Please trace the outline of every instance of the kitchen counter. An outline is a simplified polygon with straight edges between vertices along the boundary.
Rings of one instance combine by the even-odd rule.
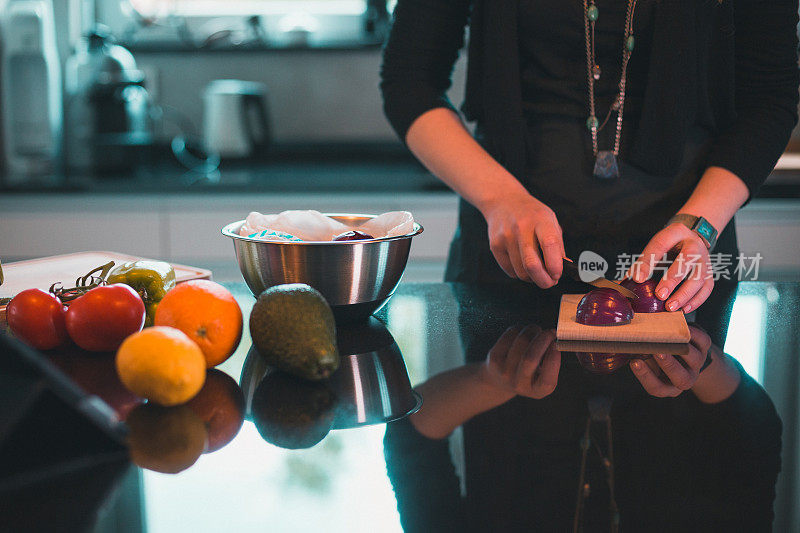
[[[190,171],[168,156],[158,157],[154,163],[137,167],[126,173],[109,172],[105,175],[93,175],[85,173],[58,173],[28,180],[0,176],[0,193],[109,194],[245,193],[340,192],[379,192],[386,191],[409,192],[440,191],[448,190],[445,185],[430,174],[400,146],[379,144],[375,146],[347,145],[292,146],[277,148],[264,160],[224,161],[217,171],[208,172]]]
[[[233,357],[218,368],[239,384],[216,396],[219,406],[244,405],[245,420],[239,428],[241,410],[222,409],[207,429],[216,449],[195,459],[166,454],[154,462],[166,441],[153,434],[150,448],[133,456],[151,468],[184,470],[174,475],[122,464],[114,477],[85,472],[64,505],[40,494],[63,494],[65,480],[39,480],[45,488],[16,499],[0,478],[0,491],[14,518],[25,524],[88,524],[96,531],[322,531],[333,532],[569,530],[574,519],[582,460],[581,443],[587,443],[580,517],[586,531],[607,530],[617,511],[622,530],[734,530],[768,529],[774,501],[774,531],[798,530],[797,490],[800,485],[797,334],[800,315],[800,285],[792,283],[743,282],[736,286],[720,284],[716,291],[730,296],[734,311],[726,348],[750,374],[726,402],[704,405],[689,391],[672,400],[649,397],[626,365],[610,374],[595,373],[603,366],[551,348],[542,356],[548,329],[555,325],[559,294],[524,288],[449,284],[402,284],[377,319],[364,326],[341,329],[339,343],[346,360],[344,376],[303,397],[282,385],[252,349],[247,332]],[[46,354],[85,389],[104,397],[121,418],[142,409],[113,387],[113,367],[97,356]],[[326,387],[335,392],[335,407],[312,416],[301,398],[322,394]],[[419,413],[387,424],[376,421],[400,417],[417,406],[408,394],[405,372],[424,402]],[[242,283],[229,284],[247,319],[254,299]],[[270,413],[270,400],[299,415],[282,425]],[[783,471],[775,481],[780,458]],[[356,386],[341,387],[342,379]]]
[[[104,177],[82,173],[59,173],[26,180],[0,175],[0,193],[5,194],[142,194],[178,194],[182,193],[239,194],[314,192],[450,192],[449,188],[432,175],[399,145],[379,143],[348,145],[292,145],[276,148],[266,161],[223,162],[218,172],[204,173],[187,170],[170,157],[159,156],[156,163],[141,166],[128,173],[110,173]],[[760,191],[759,198],[800,198],[800,157],[790,154],[783,157]]]

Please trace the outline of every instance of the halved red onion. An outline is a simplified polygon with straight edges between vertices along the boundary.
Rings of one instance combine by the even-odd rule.
[[[596,326],[623,325],[631,322],[633,318],[633,310],[628,299],[616,290],[608,288],[594,289],[582,297],[577,307],[576,321],[582,324]]]
[[[630,300],[635,313],[648,313],[661,312],[665,310],[664,301],[658,298],[655,294],[655,290],[659,280],[651,278],[641,283],[638,283],[631,279],[625,279],[619,284],[637,294],[638,298]]]
[[[352,230],[338,235],[331,240],[336,241],[346,241],[363,240],[367,240],[374,239],[373,236],[356,230]]]

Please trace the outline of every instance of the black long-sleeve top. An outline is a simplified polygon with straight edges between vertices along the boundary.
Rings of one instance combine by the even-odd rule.
[[[746,182],[752,199],[785,148],[797,118],[798,88],[797,44],[798,0],[662,0],[654,5],[652,47],[638,131],[627,160],[655,176],[674,176],[683,159],[683,148],[691,128],[699,122],[713,132],[716,138],[706,164],[728,169]],[[466,98],[461,108],[467,119],[476,121],[484,134],[484,146],[517,177],[525,170],[525,123],[520,76],[519,15],[518,2],[490,0],[399,0],[394,15],[394,26],[384,51],[381,88],[387,117],[402,139],[415,119],[430,109],[441,107],[455,108],[445,94],[451,83],[452,68],[464,43],[465,28],[469,24],[470,35]]]

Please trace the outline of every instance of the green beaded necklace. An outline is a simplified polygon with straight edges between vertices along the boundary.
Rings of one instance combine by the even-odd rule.
[[[595,158],[595,162],[593,174],[600,179],[612,179],[619,176],[619,168],[617,160],[619,150],[623,119],[627,66],[635,44],[633,32],[633,15],[635,8],[636,0],[628,0],[624,33],[621,74],[617,98],[601,125],[596,115],[594,85],[601,75],[601,70],[595,59],[595,23],[599,16],[599,11],[594,0],[583,0],[584,12],[584,21],[586,42],[587,74],[589,97],[589,115],[586,124],[592,136],[593,154]],[[611,115],[616,110],[617,116],[615,138],[613,150],[598,150],[598,133],[607,123]]]

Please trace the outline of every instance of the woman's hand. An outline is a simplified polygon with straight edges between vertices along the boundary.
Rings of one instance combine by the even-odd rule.
[[[705,362],[712,344],[709,336],[698,327],[689,326],[691,336],[688,354],[677,357],[669,354],[656,354],[653,358],[645,360],[637,359],[633,360],[630,365],[634,375],[640,382],[646,391],[653,396],[660,397],[675,397],[692,388],[698,380],[700,369]]]
[[[527,193],[521,193],[481,207],[483,214],[487,222],[490,248],[497,262],[508,276],[525,281],[531,281],[541,288],[549,288],[557,283],[562,273],[562,259],[565,255],[561,228],[555,214],[550,208]]]
[[[641,256],[630,268],[627,276],[640,283],[648,279],[653,273],[655,263],[662,259],[667,252],[678,250],[678,254],[656,287],[656,296],[662,300],[666,300],[666,310],[671,311],[682,310],[686,313],[698,308],[711,294],[714,284],[708,249],[698,235],[683,224],[673,223],[656,233],[645,248]]]
[[[537,325],[530,325],[524,328],[517,326],[507,329],[490,350],[480,374],[482,380],[492,386],[505,391],[511,396],[519,395],[537,399],[545,398],[556,389],[562,354],[555,348],[555,330],[542,331]]]

